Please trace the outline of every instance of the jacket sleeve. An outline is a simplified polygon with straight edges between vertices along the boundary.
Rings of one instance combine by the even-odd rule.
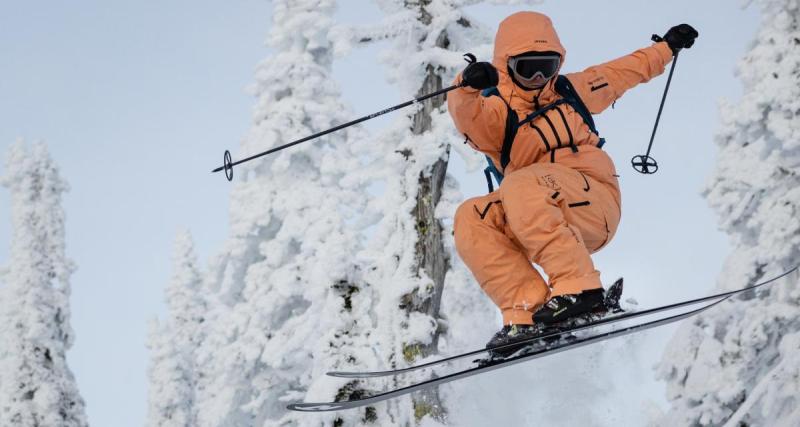
[[[666,42],[659,42],[649,47],[638,50],[630,54],[603,64],[591,67],[581,72],[566,75],[592,114],[600,113],[611,105],[629,89],[640,83],[644,83],[664,72],[665,67],[672,59],[672,52]]]
[[[448,93],[447,102],[449,111],[459,132],[465,135],[468,141],[473,148],[479,151],[488,153],[501,151],[505,128],[507,108],[503,100],[498,96],[483,97],[480,90],[467,87],[461,87]],[[458,75],[455,80],[454,84],[460,84],[462,76]]]

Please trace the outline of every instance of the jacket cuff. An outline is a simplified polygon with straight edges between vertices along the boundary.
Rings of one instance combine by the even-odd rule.
[[[673,57],[673,53],[671,49],[666,41],[662,41],[654,44],[653,46],[662,58],[665,64],[669,63]]]
[[[462,82],[461,72],[456,77],[453,82],[454,85],[460,85],[459,90],[472,94],[481,92],[480,91],[480,90],[472,88],[468,86],[460,86]]]

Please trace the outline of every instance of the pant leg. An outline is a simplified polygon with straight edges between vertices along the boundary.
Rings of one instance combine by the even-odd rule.
[[[549,278],[552,296],[575,293],[602,287],[600,276],[591,259],[590,253],[598,249],[607,242],[609,235],[603,207],[606,193],[602,192],[599,183],[593,190],[588,177],[573,169],[553,163],[537,163],[510,173],[504,180],[499,190],[510,229],[535,263],[541,266]]]
[[[454,232],[456,248],[461,258],[476,278],[482,288],[502,312],[504,324],[532,324],[532,313],[545,302],[549,291],[547,284],[533,266],[524,250],[511,234],[505,219],[506,215],[498,191],[488,195],[467,200],[457,210],[454,221]]]

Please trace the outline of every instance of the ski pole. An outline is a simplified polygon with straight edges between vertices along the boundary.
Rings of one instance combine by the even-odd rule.
[[[659,109],[646,154],[634,156],[631,161],[633,168],[637,171],[643,174],[652,174],[656,173],[658,169],[658,165],[655,159],[649,156],[651,151],[654,139],[659,122],[673,75],[674,70],[677,62],[679,52],[675,52],[673,56],[673,60],[668,78]],[[655,42],[659,42],[664,40],[659,36],[654,34],[651,39]]]
[[[317,133],[265,151],[237,161],[232,162],[230,153],[227,149],[224,154],[223,166],[218,167],[211,172],[214,173],[224,170],[226,177],[230,182],[233,178],[233,167],[249,161],[290,147],[331,133],[394,111],[420,102],[436,96],[444,94],[464,85],[454,85],[388,108]]]

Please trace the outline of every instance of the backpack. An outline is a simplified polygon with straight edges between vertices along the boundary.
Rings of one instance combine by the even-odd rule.
[[[555,90],[562,98],[533,112],[520,121],[515,111],[507,104],[507,116],[501,156],[501,167],[503,171],[510,161],[510,155],[512,146],[518,130],[522,126],[532,121],[542,114],[563,104],[568,104],[579,114],[592,132],[599,135],[591,114],[566,76],[558,75],[555,84]],[[503,174],[492,161],[490,157],[486,156],[488,164],[484,171],[487,181],[489,192],[495,191],[491,177],[493,176],[499,187],[503,179]],[[500,96],[498,89],[496,87],[483,90],[481,95],[486,97],[491,96]],[[571,137],[571,142],[569,146],[574,152],[578,151]],[[605,139],[601,138],[596,147],[601,148],[605,143]]]

